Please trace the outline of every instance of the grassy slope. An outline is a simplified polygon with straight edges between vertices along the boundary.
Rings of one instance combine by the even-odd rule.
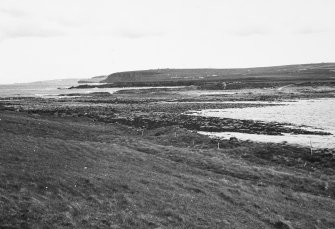
[[[255,80],[266,79],[270,77],[277,80],[307,80],[314,79],[325,80],[335,76],[335,63],[323,63],[319,64],[289,65],[281,66],[250,68],[228,69],[164,69],[150,70],[134,71],[114,73],[110,75],[105,80],[101,81],[105,83],[124,82],[140,82],[175,81],[206,80]]]
[[[178,129],[168,128],[145,133],[143,137],[134,129],[123,126],[89,122],[89,120],[77,120],[34,116],[5,111],[0,113],[0,227],[9,228],[39,227],[88,228],[289,228],[335,228],[335,197],[330,197],[334,191],[334,177],[312,173],[274,164],[256,164],[233,155],[249,151],[243,146],[232,147],[227,144],[226,149],[219,150],[209,147],[210,143],[207,138]],[[191,140],[196,145],[191,147]]]

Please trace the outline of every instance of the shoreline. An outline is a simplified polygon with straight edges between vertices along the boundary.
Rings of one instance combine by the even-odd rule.
[[[331,98],[335,97],[335,92],[333,95],[327,88],[326,93],[314,93],[316,89],[311,90],[306,92],[306,88],[303,88],[304,93],[292,93],[291,84],[286,87],[281,87],[280,90],[266,89],[260,90],[256,88],[251,95],[249,90],[235,90],[233,94],[224,90],[222,94],[207,92],[198,94],[193,92],[195,88],[150,88],[127,90],[121,90],[112,94],[101,92],[97,92],[85,94],[75,93],[57,99],[38,97],[17,98],[17,97],[1,99],[0,103],[6,106],[11,110],[17,110],[35,114],[35,115],[46,114],[63,117],[86,117],[96,121],[107,123],[118,123],[138,128],[147,129],[151,129],[174,125],[194,131],[215,132],[230,132],[276,136],[282,136],[286,134],[313,135],[332,135],[328,132],[308,129],[302,127],[291,125],[290,123],[270,122],[227,118],[198,116],[197,112],[204,110],[275,106],[281,105],[293,100]],[[301,88],[295,88],[294,91],[301,91]],[[285,89],[290,91],[285,93]]]

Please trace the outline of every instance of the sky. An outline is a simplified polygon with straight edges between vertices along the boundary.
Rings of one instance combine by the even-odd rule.
[[[0,0],[0,84],[67,78],[87,78],[121,71],[164,68],[228,68],[328,62],[335,62],[335,0],[329,0],[127,0]]]

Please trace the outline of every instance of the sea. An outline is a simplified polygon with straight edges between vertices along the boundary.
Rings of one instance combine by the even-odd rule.
[[[87,94],[97,92],[103,92],[114,93],[120,90],[139,89],[148,89],[153,87],[129,87],[107,88],[99,88],[97,87],[81,89],[69,89],[70,87],[75,86],[79,86],[78,81],[80,79],[63,79],[59,80],[54,80],[34,82],[30,83],[7,84],[0,84],[0,98],[11,97],[31,97],[54,98],[61,98],[68,97],[67,95],[80,93],[81,94]],[[103,83],[90,83],[89,85],[97,86]],[[157,88],[181,88],[179,87],[154,87]]]

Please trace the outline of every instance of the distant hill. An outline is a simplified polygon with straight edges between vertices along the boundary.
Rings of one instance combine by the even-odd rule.
[[[103,75],[101,76],[97,76],[93,77],[90,79],[83,79],[78,81],[79,84],[88,83],[99,83],[107,78],[107,75]]]
[[[276,80],[289,80],[298,79],[305,80],[317,78],[318,79],[332,79],[335,75],[335,63],[318,63],[316,64],[312,64],[290,65],[265,67],[247,68],[217,69],[165,69],[145,70],[133,71],[119,72],[108,75],[107,77],[99,82],[104,83],[133,82],[152,82],[173,81],[177,82],[194,81],[213,81],[222,80],[226,81],[239,80],[256,80],[267,79],[270,77]]]

